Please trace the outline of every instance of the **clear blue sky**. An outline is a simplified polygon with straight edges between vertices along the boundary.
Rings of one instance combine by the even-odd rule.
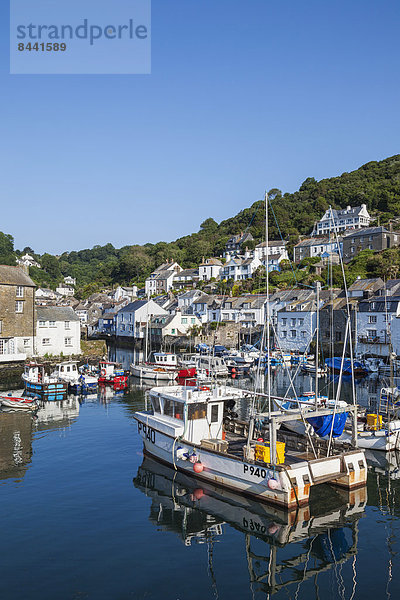
[[[293,192],[309,175],[319,179],[355,169],[363,163],[400,153],[400,98],[399,55],[400,4],[398,0],[302,0],[152,0],[152,75],[35,76],[9,75],[8,16],[7,2],[1,2],[0,15],[1,212],[0,230],[14,235],[17,249],[29,245],[37,251],[57,253],[112,242],[117,248],[126,244],[167,241],[197,230],[207,216],[219,221],[232,215],[261,197],[264,189],[274,187]]]

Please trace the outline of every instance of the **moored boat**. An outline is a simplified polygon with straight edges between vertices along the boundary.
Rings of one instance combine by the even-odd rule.
[[[37,410],[39,407],[39,403],[37,398],[33,398],[21,396],[15,396],[10,393],[8,394],[0,394],[0,405],[4,407],[11,408],[19,410]]]
[[[52,374],[52,377],[57,378],[59,381],[67,383],[70,391],[77,393],[87,393],[96,390],[98,385],[98,378],[97,376],[80,373],[78,369],[78,363],[75,361],[66,361],[57,364]]]
[[[38,395],[44,399],[53,400],[61,400],[65,398],[68,392],[68,383],[59,381],[57,377],[47,375],[43,364],[42,364],[32,362],[25,365],[24,372],[22,376],[26,392],[31,395]]]
[[[106,361],[101,361],[99,364],[100,374],[98,380],[99,384],[123,385],[127,385],[128,376],[125,373],[120,364],[114,362]]]

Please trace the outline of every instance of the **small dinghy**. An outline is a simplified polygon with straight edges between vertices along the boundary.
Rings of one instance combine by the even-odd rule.
[[[38,398],[21,397],[9,395],[4,395],[0,394],[0,405],[5,407],[10,408],[25,410],[37,410],[39,407],[39,403],[37,399]]]

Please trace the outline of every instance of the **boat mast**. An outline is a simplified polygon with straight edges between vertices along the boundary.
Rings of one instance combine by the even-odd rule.
[[[315,409],[318,410],[318,379],[319,357],[318,351],[319,349],[319,303],[320,287],[320,283],[318,280],[316,283],[316,339],[315,362],[316,371],[315,378]]]
[[[268,409],[269,416],[272,410],[271,401],[271,367],[270,344],[270,313],[269,290],[269,230],[268,207],[268,193],[265,191],[265,218],[266,240],[266,293],[267,297],[266,306],[266,324],[267,358],[268,356],[267,365],[267,387]],[[276,431],[270,418],[269,425],[270,457],[270,461],[272,464],[276,464]]]

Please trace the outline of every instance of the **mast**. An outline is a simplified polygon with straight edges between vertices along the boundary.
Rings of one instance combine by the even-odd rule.
[[[319,347],[319,303],[320,287],[320,283],[318,280],[316,283],[316,341],[315,364],[316,369],[315,382],[315,409],[318,410],[318,379],[319,357],[318,353]]]
[[[269,290],[269,230],[268,207],[268,193],[265,191],[265,218],[266,240],[266,291],[267,299],[266,306],[267,310],[266,315],[266,330],[267,352],[268,359],[267,362],[267,387],[268,409],[269,415],[271,415],[272,408],[271,403],[271,368],[270,345],[270,313]],[[272,464],[276,464],[276,430],[270,418],[269,427],[270,453],[270,461]]]

